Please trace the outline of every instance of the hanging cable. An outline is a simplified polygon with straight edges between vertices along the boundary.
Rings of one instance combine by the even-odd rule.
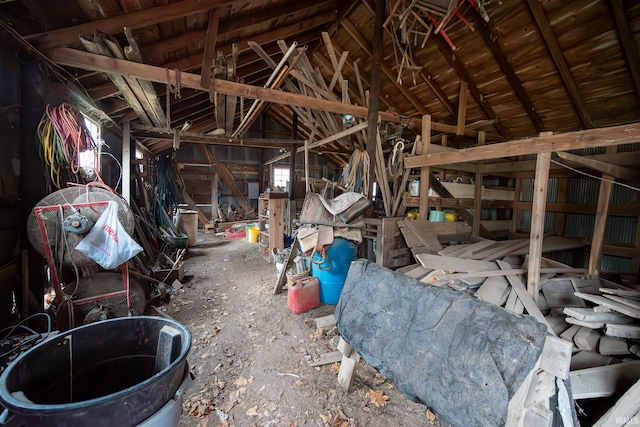
[[[640,193],[640,188],[636,187],[616,181],[600,177],[584,172],[572,167],[551,158],[549,159],[551,162],[578,173],[595,179],[607,182],[623,187],[628,188],[634,191],[639,191]]]
[[[51,182],[59,189],[61,185],[60,173],[66,168],[74,179],[79,182],[80,162],[80,153],[87,150],[97,150],[98,146],[85,126],[83,116],[70,104],[64,103],[55,108],[48,104],[36,131],[41,145],[41,154],[43,161],[48,169]],[[101,181],[98,173],[98,181]]]

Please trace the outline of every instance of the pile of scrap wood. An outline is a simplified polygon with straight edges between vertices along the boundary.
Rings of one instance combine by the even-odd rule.
[[[527,292],[527,259],[517,255],[527,248],[528,241],[502,241],[480,240],[473,243],[447,246],[432,253],[438,239],[421,236],[421,239],[431,244],[413,252],[418,263],[397,270],[430,285],[455,289],[519,314],[528,313],[547,327],[555,370],[539,368],[547,373],[532,372],[530,389],[523,383],[528,392],[521,391],[519,405],[524,405],[525,414],[516,425],[524,420],[524,425],[535,419],[548,421],[551,415],[548,398],[553,396],[560,401],[561,385],[555,378],[565,379],[569,376],[572,397],[580,404],[589,405],[581,400],[614,396],[626,392],[619,402],[627,402],[630,397],[638,396],[638,385],[631,387],[640,380],[640,291],[588,275],[584,269],[573,268],[546,258],[541,258],[540,285],[541,292],[534,297]],[[638,414],[637,402],[632,410],[622,404],[616,404],[598,425],[605,425],[616,417],[632,417]],[[526,396],[534,391],[543,392],[534,399]],[[549,362],[544,350],[541,363]]]

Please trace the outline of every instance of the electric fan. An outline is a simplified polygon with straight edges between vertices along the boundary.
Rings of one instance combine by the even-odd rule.
[[[90,319],[101,320],[101,318],[120,317],[130,314],[143,314],[145,303],[145,295],[141,286],[136,282],[129,279],[126,262],[123,266],[123,274],[105,272],[83,277],[65,286],[61,285],[59,274],[64,266],[77,268],[97,265],[75,248],[91,229],[111,200],[118,204],[118,218],[128,234],[132,234],[134,229],[134,217],[125,201],[116,194],[96,186],[84,185],[61,189],[43,198],[34,208],[27,222],[27,232],[30,243],[47,260],[51,283],[56,293],[56,301],[58,308],[57,316],[59,329],[77,326],[76,319],[86,322]]]
[[[85,323],[90,323],[88,315],[98,312],[103,313],[104,319],[114,317],[126,317],[130,314],[127,304],[127,297],[118,292],[122,290],[123,284],[122,274],[111,272],[100,272],[80,279],[76,290],[76,282],[70,283],[67,288],[75,291],[73,295],[76,318],[80,319]],[[131,315],[143,315],[146,300],[142,286],[133,279],[129,279],[129,298],[131,306]]]
[[[29,217],[27,224],[28,238],[35,250],[45,257],[51,256],[54,263],[82,267],[96,264],[74,248],[82,240],[105,209],[109,200],[118,203],[118,217],[128,234],[132,234],[134,227],[134,217],[125,201],[116,194],[98,187],[81,185],[62,189],[50,194],[37,203]]]

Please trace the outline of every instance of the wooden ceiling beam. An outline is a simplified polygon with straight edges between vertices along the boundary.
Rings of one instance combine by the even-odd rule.
[[[468,89],[476,103],[477,103],[487,118],[491,120],[494,119],[499,120],[492,125],[503,138],[508,139],[507,132],[504,126],[500,123],[498,115],[493,110],[490,105],[486,102],[485,98],[468,72],[464,65],[446,42],[439,34],[431,38],[437,43],[437,44],[443,56],[450,65],[455,71],[460,79],[468,84]]]
[[[430,73],[426,72],[423,66],[423,70],[418,73],[432,91],[436,97],[442,104],[448,112],[452,115],[454,119],[457,119],[457,110],[454,104],[450,100],[442,88],[438,84],[435,79]],[[370,13],[373,16],[375,16],[375,12],[370,0],[363,0],[362,3]],[[395,37],[386,25],[384,29],[387,34],[390,38]]]
[[[473,7],[467,8],[467,14],[471,16],[476,23],[475,28],[480,34],[492,53],[495,59],[510,85],[512,90],[520,102],[536,131],[538,133],[545,131],[545,128],[540,117],[536,111],[525,89],[516,74],[503,51],[497,42],[498,38],[495,34],[489,27],[489,25]]]
[[[526,0],[529,8],[549,53],[550,53],[567,92],[581,120],[581,126],[588,128],[594,128],[595,124],[575,81],[561,49],[555,36],[541,2],[538,0]]]
[[[231,138],[218,135],[208,135],[191,132],[180,132],[180,137],[181,143],[187,143],[217,145],[250,147],[255,148],[272,148],[277,149],[283,147],[289,148],[293,144],[301,144],[305,141],[297,140],[271,139],[267,138]],[[132,128],[132,135],[137,138],[152,138],[158,141],[173,140],[173,132],[169,132],[164,129],[139,126]]]
[[[52,61],[60,65],[111,73],[123,74],[163,84],[176,82],[176,72],[165,68],[107,57],[69,48],[55,48],[45,53]],[[307,96],[240,83],[222,80],[213,80],[213,90],[228,95],[242,96],[246,98],[265,100],[269,102],[327,111],[338,114],[350,114],[360,117],[367,117],[368,109],[361,106]],[[200,76],[192,73],[180,73],[180,79],[182,87],[200,90],[207,90],[200,86]],[[455,133],[457,127],[440,123],[432,122],[432,130],[442,132]],[[395,114],[380,111],[379,115],[383,121],[399,123],[399,118]],[[477,131],[466,130],[465,135],[472,137],[477,136]],[[421,125],[419,119],[414,119],[410,122],[419,129]]]
[[[319,14],[318,10],[318,2],[314,0],[297,0],[294,2],[288,2],[284,5],[279,7],[270,7],[266,10],[251,10],[244,14],[220,23],[219,32],[229,38],[246,37],[246,34],[250,34],[265,27],[271,28],[279,24],[283,20],[283,16],[288,16],[295,15],[300,13],[304,14],[308,9],[315,9],[315,14]],[[323,11],[335,10],[335,6],[339,2],[335,0],[330,2],[323,2]],[[334,12],[334,19],[338,16]]]
[[[335,12],[328,12],[282,27],[276,28],[268,32],[247,37],[241,40],[233,41],[239,46],[239,55],[251,51],[247,43],[249,41],[254,41],[260,45],[264,45],[282,39],[289,39],[312,29],[326,25],[335,20]],[[206,32],[202,30],[189,32],[175,37],[165,39],[155,43],[150,44],[143,48],[147,59],[152,63],[162,63],[157,58],[164,58],[168,52],[183,48],[187,46],[201,45],[206,37]],[[217,47],[217,50],[221,51],[226,55],[231,54],[232,43]],[[219,30],[219,37],[223,37],[226,35],[223,31],[221,22]],[[240,20],[236,25],[242,25]]]
[[[213,62],[216,52],[216,42],[218,37],[218,33],[220,13],[220,9],[217,9],[209,11],[208,24],[205,39],[205,43],[204,52],[202,56],[201,75],[201,85],[204,89],[210,86],[212,72]]]
[[[429,111],[424,106],[422,102],[405,86],[398,83],[393,72],[385,63],[381,63],[381,70],[387,77],[407,99],[415,109],[415,110],[421,114],[429,114]],[[367,55],[372,56],[373,54],[373,49],[369,41],[364,37],[350,20],[345,18],[341,23],[342,26],[364,51]]]
[[[628,68],[633,80],[637,95],[640,99],[640,56],[634,38],[624,5],[622,0],[610,0],[609,2],[615,20],[618,36],[624,52]]]
[[[575,164],[585,166],[602,174],[611,176],[615,178],[629,181],[638,177],[638,171],[634,169],[609,163],[603,162],[598,160],[590,159],[586,157],[563,152],[557,152],[558,156],[562,159]]]
[[[87,93],[94,101],[98,101],[119,95],[120,93],[119,89],[118,89],[111,80],[102,84],[97,85],[87,89]]]
[[[78,36],[92,34],[98,30],[110,35],[122,33],[125,27],[136,29],[176,19],[195,14],[207,12],[212,9],[230,6],[238,2],[231,0],[222,1],[218,0],[184,0],[163,5],[147,8],[133,12],[115,15],[108,18],[100,19],[61,29],[25,36],[27,40],[42,50],[46,50],[56,47],[73,45],[79,42]]]
[[[565,151],[577,149],[613,146],[625,144],[636,143],[640,141],[640,122],[631,124],[600,128],[535,137],[463,149],[454,152],[438,153],[409,157],[405,158],[405,167],[419,167],[502,158],[507,157],[536,154],[544,152]]]

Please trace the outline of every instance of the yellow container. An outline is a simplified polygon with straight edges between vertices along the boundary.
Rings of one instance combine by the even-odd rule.
[[[259,229],[256,227],[250,227],[249,230],[249,242],[253,243],[257,243],[259,238]]]
[[[457,222],[458,220],[458,214],[450,213],[445,213],[444,219],[448,222]]]

